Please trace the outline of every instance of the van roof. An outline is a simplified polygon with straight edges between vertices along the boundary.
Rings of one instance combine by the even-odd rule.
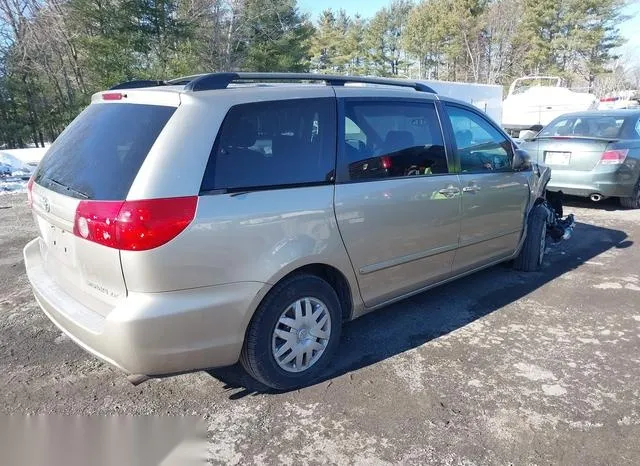
[[[326,75],[309,73],[245,73],[211,73],[178,78],[166,81],[150,80],[141,80],[126,82],[114,86],[109,90],[139,89],[146,88],[167,90],[180,92],[189,91],[194,92],[226,89],[230,87],[238,87],[240,83],[256,87],[275,84],[279,82],[306,81],[317,83],[322,82],[329,86],[363,85],[390,86],[413,89],[420,92],[437,94],[432,88],[424,83],[417,81],[398,79],[370,77]],[[245,84],[249,81],[253,84]]]

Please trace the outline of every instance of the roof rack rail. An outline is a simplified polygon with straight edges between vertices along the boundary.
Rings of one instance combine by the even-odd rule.
[[[332,86],[342,86],[348,83],[372,84],[412,88],[419,92],[436,93],[432,88],[422,83],[415,81],[385,78],[350,76],[329,75],[306,73],[265,73],[243,72],[221,72],[219,73],[211,73],[168,81],[167,84],[185,84],[185,90],[194,92],[207,90],[226,89],[233,81],[323,81]]]
[[[196,75],[184,76],[172,79],[165,81],[166,85],[185,85],[192,81],[205,75],[206,74],[200,74]]]
[[[135,80],[131,81],[125,82],[115,85],[108,90],[128,89],[150,87],[163,86],[167,84],[165,81],[155,80]]]

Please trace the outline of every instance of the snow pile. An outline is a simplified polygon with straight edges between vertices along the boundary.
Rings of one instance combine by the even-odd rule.
[[[26,184],[29,178],[46,152],[46,148],[30,148],[26,149],[0,150],[0,194],[7,193],[22,192],[26,192]]]

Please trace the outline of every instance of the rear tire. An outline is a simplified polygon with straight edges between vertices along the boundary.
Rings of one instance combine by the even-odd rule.
[[[640,209],[640,178],[635,186],[632,197],[621,197],[620,202],[621,206],[628,209]]]
[[[337,350],[342,326],[342,310],[336,291],[324,280],[314,275],[302,274],[287,278],[273,288],[260,305],[248,327],[240,359],[241,364],[252,377],[267,386],[277,390],[288,390],[309,384],[318,378]],[[302,357],[287,361],[290,355],[305,353]],[[321,328],[316,325],[321,324],[323,320],[327,323]]]
[[[547,210],[541,206],[536,206],[531,212],[528,219],[528,226],[527,235],[520,253],[514,261],[514,268],[521,271],[532,272],[539,270],[542,264],[546,245]]]

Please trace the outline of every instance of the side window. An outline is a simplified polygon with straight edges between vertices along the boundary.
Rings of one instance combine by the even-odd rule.
[[[367,140],[366,136],[360,127],[349,118],[347,116],[345,119],[345,142],[349,145],[358,150],[366,146]]]
[[[201,186],[202,191],[219,190],[233,190],[253,188],[262,188],[327,182],[333,177],[335,162],[335,99],[300,99],[284,101],[271,101],[237,105],[231,108],[225,118],[213,147]]]
[[[345,130],[344,151],[350,180],[375,179],[448,173],[448,167],[441,130],[434,104],[430,102],[375,102],[347,101],[345,107]]]
[[[481,116],[473,112],[454,106],[446,105],[448,115],[452,125],[457,149],[460,159],[462,172],[485,172],[499,170],[511,170],[513,155],[512,143],[500,133],[494,126]]]

